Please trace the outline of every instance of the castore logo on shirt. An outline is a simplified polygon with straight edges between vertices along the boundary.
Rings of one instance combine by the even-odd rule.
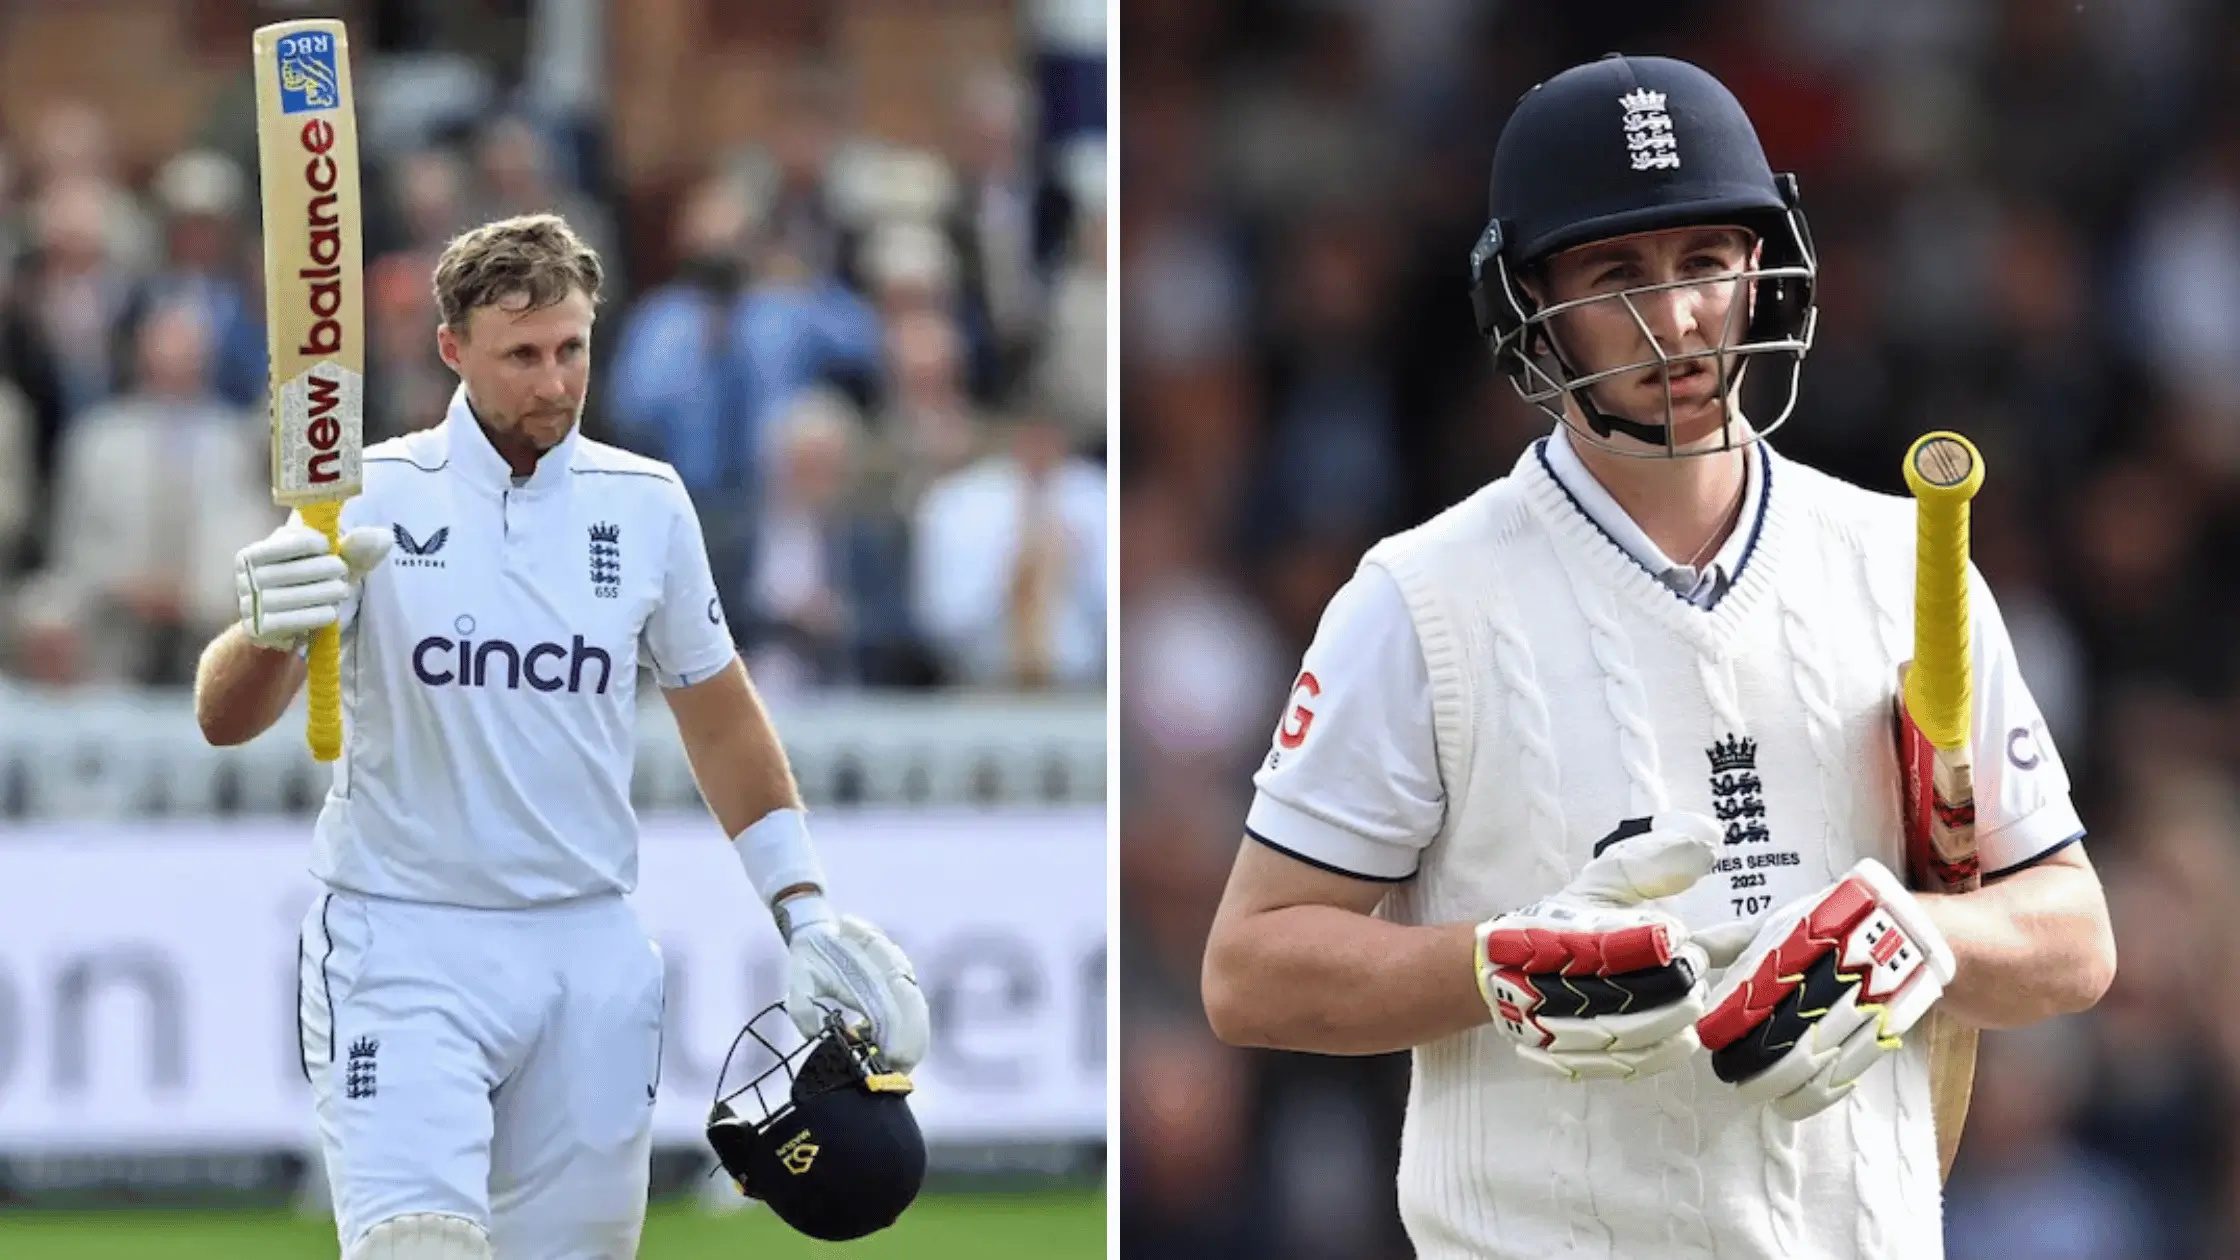
[[[447,526],[438,528],[425,541],[418,539],[400,523],[392,523],[392,530],[399,554],[392,559],[398,567],[444,567],[444,561],[437,557],[448,539],[449,530]]]

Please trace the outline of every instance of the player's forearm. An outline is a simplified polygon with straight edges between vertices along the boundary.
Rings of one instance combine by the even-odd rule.
[[[1338,1055],[1367,1055],[1402,1050],[1486,1023],[1490,1016],[1474,980],[1474,929],[1467,924],[1426,927],[1400,926],[1334,906],[1300,905],[1265,911],[1217,927],[1208,943],[1202,980],[1209,1021],[1222,1040],[1238,1045]]]
[[[2086,1009],[2097,1002],[2112,980],[2117,957],[2102,890],[2091,871],[2065,865],[2049,864],[2029,868],[1974,892],[1960,895],[1921,895],[1921,901],[1954,950],[1957,971],[1938,1006],[1963,1022],[1983,1028],[2011,1028]]]
[[[206,741],[219,747],[244,743],[267,731],[285,711],[305,678],[305,665],[295,653],[264,648],[250,640],[238,624],[227,628],[207,647],[199,660],[194,689],[197,722]]]
[[[713,680],[721,693],[717,704],[677,710],[688,759],[704,800],[728,836],[736,835],[775,810],[801,808],[801,797],[777,731],[740,663],[734,662],[721,680]]]

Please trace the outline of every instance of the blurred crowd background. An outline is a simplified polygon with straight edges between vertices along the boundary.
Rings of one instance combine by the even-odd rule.
[[[241,1256],[317,1254],[326,1179],[305,1148],[298,1064],[264,899],[299,875],[308,819],[333,776],[308,757],[296,713],[246,747],[213,751],[194,730],[186,690],[199,649],[237,616],[231,557],[284,519],[271,499],[251,31],[265,22],[320,15],[348,22],[363,166],[369,443],[441,421],[454,385],[436,354],[432,264],[453,235],[497,216],[557,210],[605,256],[586,433],[674,464],[696,503],[732,628],[777,716],[805,796],[868,867],[879,843],[937,856],[969,897],[936,885],[896,914],[944,1029],[977,1029],[926,1076],[972,1122],[935,1131],[930,1201],[957,1185],[1030,1193],[921,1206],[894,1245],[933,1258],[951,1230],[985,1256],[1076,1254],[1101,1219],[1103,1040],[1039,1073],[986,1066],[1049,1060],[1043,1015],[1103,1009],[1104,891],[1093,879],[1052,889],[951,839],[1027,809],[1037,836],[1100,871],[1105,817],[1107,21],[1098,0],[0,0],[0,889],[37,890],[0,924],[0,1254],[108,1257],[128,1232]],[[729,981],[668,1006],[662,1106],[654,1193],[737,1211],[690,1116]],[[89,870],[142,841],[180,859],[270,854],[257,879],[170,898],[158,914],[117,914],[132,879]],[[687,836],[710,825],[672,726],[649,697],[632,797],[650,832]],[[171,1204],[256,1210],[134,1222],[16,1209]],[[657,1227],[648,1257],[762,1244],[662,1241]],[[739,1001],[760,1004],[761,971],[733,972]],[[975,1212],[1045,1236],[1022,1245]],[[722,976],[727,945],[708,944],[703,974]],[[689,948],[667,954],[680,995]]]
[[[1232,1051],[1211,1039],[1196,995],[1204,933],[1236,849],[1256,763],[1325,602],[1375,538],[1423,519],[1504,471],[1545,425],[1493,371],[1469,319],[1464,260],[1482,222],[1494,138],[1520,92],[1563,68],[1611,51],[1681,55],[1720,74],[1752,112],[1776,169],[1796,170],[1820,252],[1820,326],[1795,418],[1773,439],[1786,454],[1893,493],[1905,444],[1925,429],[1955,426],[1982,444],[1991,473],[1975,512],[1978,554],[2066,760],[2114,913],[2122,964],[2113,992],[2089,1015],[1985,1040],[1972,1119],[1948,1197],[1951,1256],[2198,1260],[2240,1254],[2240,1163],[2233,1151],[2240,1040],[2226,978],[2240,959],[2240,579],[2240,10],[2209,0],[1618,0],[1586,6],[1452,0],[1130,0],[1123,8],[1122,296],[1123,1184],[1127,1255],[1365,1260],[1406,1255],[1391,1190],[1407,1064]]]
[[[627,0],[89,0],[0,2],[0,669],[19,686],[88,689],[179,687],[203,643],[236,616],[230,557],[281,519],[269,501],[261,263],[248,31],[290,16],[341,16],[351,23],[364,166],[369,442],[440,421],[454,382],[435,353],[431,264],[451,235],[495,216],[560,211],[608,260],[586,432],[674,463],[696,499],[734,627],[759,682],[774,696],[885,688],[1100,689],[1105,673],[1105,109],[1103,4],[1069,0]]]

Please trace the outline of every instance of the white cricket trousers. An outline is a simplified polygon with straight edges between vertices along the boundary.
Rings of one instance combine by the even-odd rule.
[[[635,1255],[646,1208],[653,1101],[660,1069],[664,991],[661,957],[629,903],[614,895],[525,910],[488,910],[389,900],[336,890],[317,898],[303,921],[299,959],[299,1033],[343,1249],[384,1219],[411,1213],[446,1213],[473,1219],[490,1231],[498,1260],[627,1260]]]

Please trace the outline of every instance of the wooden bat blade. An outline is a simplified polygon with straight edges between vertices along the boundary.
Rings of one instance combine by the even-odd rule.
[[[348,498],[362,487],[364,329],[359,157],[346,34],[340,21],[317,19],[267,25],[253,34],[264,245],[268,350],[271,362],[272,485],[275,502],[292,507]]]
[[[311,19],[260,26],[252,36],[264,248],[271,421],[272,492],[276,503],[293,507],[334,546],[338,544],[340,503],[362,489],[364,331],[359,159],[347,36],[340,20]],[[342,746],[339,634],[331,625],[311,638],[308,682],[308,738],[316,760],[336,761]]]

